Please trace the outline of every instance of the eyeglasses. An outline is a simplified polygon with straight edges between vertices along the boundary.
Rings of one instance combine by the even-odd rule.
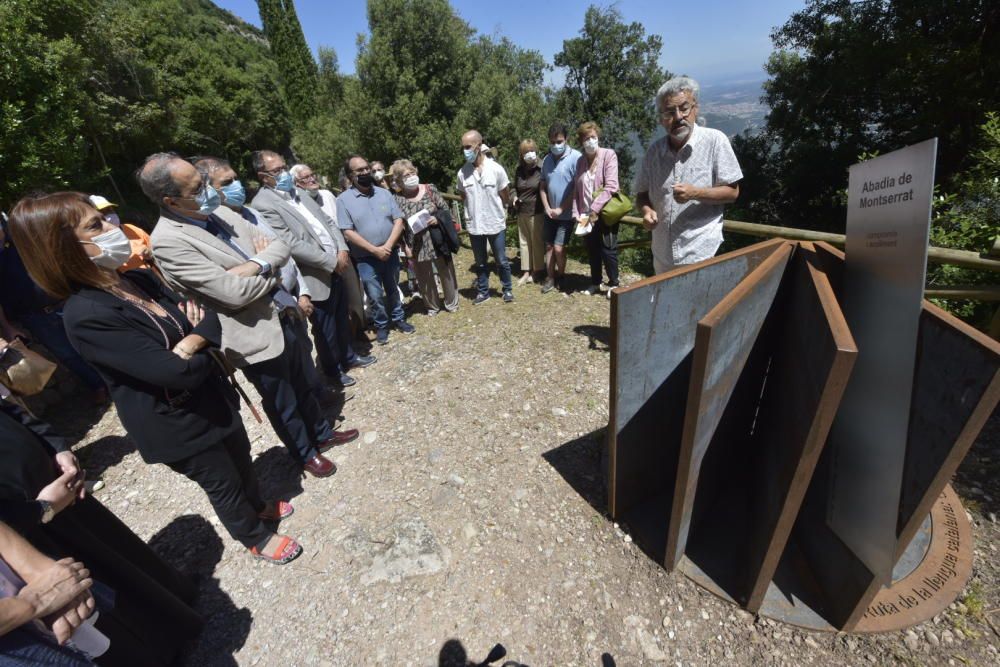
[[[306,181],[313,181],[317,180],[315,174],[311,174],[304,176],[300,176],[298,180],[305,182]]]
[[[697,104],[693,104],[685,103],[679,106],[677,106],[664,108],[659,114],[660,118],[665,119],[672,118],[679,114],[681,118],[686,118]]]
[[[207,184],[203,182],[201,186],[194,195],[186,196],[178,196],[177,199],[181,199],[196,200],[202,197],[206,193],[207,189]]]
[[[286,170],[287,166],[283,164],[280,166],[270,170],[264,170],[260,173],[266,174],[273,177],[276,177],[284,171]]]

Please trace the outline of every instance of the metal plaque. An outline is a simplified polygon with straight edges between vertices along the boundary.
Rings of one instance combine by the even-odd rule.
[[[879,584],[889,584],[896,553],[896,528],[905,454],[918,326],[924,285],[937,140],[933,139],[851,167],[849,180],[846,251],[843,283],[842,306],[859,353],[831,433],[831,475],[827,521],[837,536],[870,570]]]

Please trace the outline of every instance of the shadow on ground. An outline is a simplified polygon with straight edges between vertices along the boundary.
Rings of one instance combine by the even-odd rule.
[[[233,654],[243,646],[251,628],[253,619],[250,609],[238,608],[213,575],[223,553],[223,543],[217,532],[205,518],[197,515],[185,515],[175,519],[151,538],[149,545],[164,559],[183,573],[198,578],[199,592],[195,608],[205,618],[205,626],[197,642],[181,654],[184,664],[224,666],[237,664]]]
[[[589,343],[589,349],[593,349],[608,352],[610,352],[610,328],[606,326],[586,325],[578,325],[573,328],[574,333],[588,337]]]
[[[566,481],[573,489],[601,514],[605,514],[607,509],[607,491],[605,481],[605,437],[606,429],[602,428],[570,441],[544,453],[543,457]]]
[[[264,499],[274,499],[278,498],[288,500],[301,494],[303,490],[302,483],[302,468],[288,454],[286,449],[282,446],[274,446],[264,452],[253,461],[253,467],[260,484],[261,494]]]
[[[87,473],[87,479],[99,479],[104,471],[118,464],[129,454],[135,451],[136,447],[132,440],[128,436],[106,435],[74,451]]]

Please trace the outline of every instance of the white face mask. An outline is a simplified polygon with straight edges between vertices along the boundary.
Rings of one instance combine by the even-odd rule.
[[[597,150],[599,142],[598,137],[591,137],[584,141],[583,145],[587,153],[593,153]]]
[[[535,151],[530,151],[525,153],[523,157],[524,161],[528,164],[534,164],[537,160],[537,155]]]
[[[101,254],[90,258],[94,263],[103,268],[115,270],[127,261],[131,255],[131,244],[122,229],[117,227],[112,230],[93,237],[90,241],[81,241],[81,243],[89,243],[98,246],[101,250]]]
[[[408,189],[413,189],[417,188],[419,184],[419,178],[416,174],[407,176],[403,180],[403,185]]]
[[[384,178],[385,172],[382,170],[377,170],[372,172],[372,176],[375,181],[380,181]]]

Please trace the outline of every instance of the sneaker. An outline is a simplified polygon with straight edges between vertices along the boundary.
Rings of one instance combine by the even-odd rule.
[[[608,289],[606,293],[606,297],[609,301],[611,299],[613,288],[609,289]]]
[[[376,339],[378,344],[383,345],[387,344],[388,340],[389,334],[388,328],[381,328],[377,330]]]
[[[363,368],[376,363],[377,359],[374,355],[357,355],[354,361],[348,365],[348,370]]]
[[[545,294],[555,289],[556,285],[554,281],[548,278],[543,285],[541,289],[541,293]]]
[[[591,285],[586,289],[581,291],[588,295],[592,296],[600,292],[600,285]]]
[[[483,303],[487,301],[491,298],[489,293],[480,293],[474,298],[473,303],[474,305],[478,305]]]
[[[518,281],[518,286],[523,286],[524,284],[533,282],[533,279],[530,273],[524,273]]]
[[[404,334],[411,334],[415,333],[415,327],[404,320],[395,323],[395,328]]]
[[[511,290],[505,290],[503,293],[503,299],[504,303],[512,303],[514,300],[514,296]]]

